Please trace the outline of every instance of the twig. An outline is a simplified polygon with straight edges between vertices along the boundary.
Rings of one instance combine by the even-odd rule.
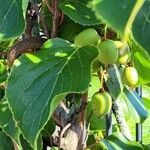
[[[5,58],[7,56],[7,52],[0,51],[0,58]]]
[[[100,141],[96,141],[96,142],[86,147],[87,148],[91,149],[92,148],[96,146]]]
[[[28,10],[26,16],[26,27],[24,35],[23,33],[23,38],[28,38],[32,36],[32,18],[30,12],[30,10]]]
[[[67,123],[68,125],[68,119],[66,119],[66,117],[68,114],[68,110],[65,106],[63,102],[61,102],[57,108],[55,110],[52,116],[55,122],[61,127],[64,127]]]
[[[104,40],[107,40],[107,24],[104,29]]]
[[[60,13],[58,9],[58,0],[52,0],[52,13],[53,17],[52,18],[53,22],[52,23],[52,27],[51,38],[55,38],[57,36],[57,32],[59,24],[59,19],[58,21],[59,16],[59,12]]]
[[[31,1],[33,0],[30,0],[31,4],[31,8],[33,8],[39,18],[39,19],[42,24],[44,31],[45,36],[48,38],[50,37],[47,26],[46,27],[46,22],[44,17],[40,11],[38,6]]]
[[[79,118],[80,116],[79,120],[80,118],[80,122],[82,129],[81,136],[78,146],[80,150],[84,150],[84,147],[86,147],[86,142],[85,144],[86,136],[86,118],[85,120],[86,116],[84,108],[81,112]],[[83,104],[87,103],[88,95],[88,91],[86,91],[82,96],[82,104]]]
[[[48,1],[49,0],[43,0],[43,3],[45,3],[50,12],[53,13],[52,7],[50,5]]]
[[[61,16],[59,24],[59,26],[62,25],[62,24],[64,20],[64,14],[65,13],[61,12]]]
[[[31,52],[33,49],[37,49],[39,48],[44,44],[42,43],[46,40],[39,38],[35,38],[31,37],[31,38],[24,39],[21,41],[20,41],[11,48],[8,52],[7,57],[7,61],[8,67],[11,67],[15,59],[20,55],[27,52]]]
[[[59,142],[61,148],[62,143],[62,139],[64,134],[69,127],[70,129],[71,123],[68,123],[62,130],[59,137],[59,140],[60,144]]]

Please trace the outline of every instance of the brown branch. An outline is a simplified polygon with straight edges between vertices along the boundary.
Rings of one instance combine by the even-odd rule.
[[[39,7],[30,0],[31,4],[31,7],[36,13],[39,18],[39,20],[41,23],[43,27],[44,31],[43,31],[46,37],[49,38],[50,37],[47,26],[46,27],[46,22],[44,17],[42,13],[40,12]]]
[[[85,112],[86,112],[84,108],[81,112],[79,118],[80,116],[79,121],[80,119],[80,124],[82,128],[80,140],[78,145],[78,149],[83,150],[84,150],[84,149],[86,146],[85,139],[86,141],[86,118],[85,120],[86,116]],[[88,92],[85,92],[82,96],[82,105],[83,105],[87,103],[88,96]]]
[[[31,38],[24,39],[21,41],[20,41],[11,48],[8,52],[7,57],[7,61],[8,67],[11,67],[15,59],[20,55],[27,52],[32,52],[33,49],[37,49],[40,48],[45,40],[44,39],[31,37]]]
[[[60,126],[61,130],[60,134],[56,136],[53,138],[55,140],[54,143],[59,146],[65,150],[74,150],[78,149],[81,138],[83,131],[83,126],[78,120],[78,114],[85,109],[86,103],[81,102],[80,106],[72,106],[70,109],[66,108],[65,104],[62,102],[61,102],[53,114],[53,118],[57,124],[58,125]],[[57,131],[54,132],[57,133],[59,132]],[[71,139],[73,138],[74,140]],[[55,135],[57,134],[53,134]]]
[[[52,18],[53,22],[52,23],[52,27],[51,38],[55,38],[57,35],[59,23],[59,19],[60,13],[58,7],[58,0],[52,0],[52,16],[53,14]]]
[[[59,137],[59,147],[61,147],[62,143],[62,141],[64,134],[67,130],[68,129],[71,127],[71,123],[68,123],[62,130]]]
[[[67,115],[69,110],[67,109],[63,102],[61,102],[54,112],[52,116],[54,120],[59,126],[64,127],[67,123],[68,125],[68,120],[66,118]]]
[[[53,13],[52,7],[50,5],[48,1],[49,0],[43,0],[43,3],[45,3],[50,12]]]
[[[23,33],[23,38],[28,38],[32,36],[32,21],[33,23],[32,18],[30,13],[32,13],[30,11],[32,10],[29,9],[26,14],[26,27],[24,35]]]
[[[7,52],[1,51],[0,52],[0,58],[5,58],[7,56]]]
[[[61,12],[61,16],[59,24],[59,26],[62,25],[62,24],[64,20],[64,14],[65,13]]]

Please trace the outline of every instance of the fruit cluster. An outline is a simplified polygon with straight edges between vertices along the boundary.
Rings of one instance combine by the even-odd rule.
[[[130,87],[135,87],[138,81],[138,74],[136,68],[134,68],[131,64],[130,49],[127,43],[125,43],[121,41],[105,40],[101,41],[101,38],[95,29],[91,28],[88,28],[81,32],[76,36],[74,40],[74,44],[80,47],[88,45],[96,45],[99,51],[99,55],[94,61],[92,65],[92,72],[98,72],[100,69],[102,65],[102,64],[106,66],[114,64],[123,65],[124,67],[122,74],[122,82],[126,85]],[[103,116],[109,113],[111,109],[112,104],[112,100],[111,96],[108,92],[103,89],[102,92],[98,92],[93,95],[92,100],[92,105],[93,111],[97,113],[99,116]]]

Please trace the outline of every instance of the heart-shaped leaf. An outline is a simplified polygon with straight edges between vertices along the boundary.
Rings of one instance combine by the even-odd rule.
[[[36,142],[40,131],[46,123],[50,117],[57,106],[59,102],[64,96],[65,94],[74,92],[82,92],[86,90],[89,86],[91,78],[91,66],[92,62],[98,55],[98,49],[94,46],[88,46],[75,49],[72,44],[64,40],[56,38],[56,39],[49,40],[45,43],[43,47],[38,53],[34,54],[27,54],[23,56],[17,61],[15,63],[9,79],[8,84],[6,91],[6,95],[7,97],[15,119],[18,125],[24,136],[29,142],[31,145],[37,147]]]

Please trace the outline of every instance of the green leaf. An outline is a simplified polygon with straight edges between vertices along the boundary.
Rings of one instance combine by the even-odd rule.
[[[142,98],[144,102],[144,104],[149,111],[150,109],[150,87],[146,85],[143,85],[142,88]]]
[[[106,83],[109,91],[112,96],[114,100],[116,100],[123,90],[123,87],[121,79],[120,73],[117,67],[117,65],[112,65],[114,66],[110,66],[107,70],[109,76]]]
[[[15,122],[14,122],[12,114],[8,106],[7,100],[5,98],[1,101],[0,106],[0,126],[5,133],[9,136],[16,142],[18,146],[20,145],[20,141],[19,136],[20,136],[20,132],[18,128],[17,126],[16,128]]]
[[[20,138],[21,144],[23,150],[33,150],[33,149],[30,145],[24,138],[21,134]],[[38,139],[37,150],[42,150],[43,145],[42,144],[42,136],[40,135]]]
[[[139,76],[138,85],[142,85],[150,82],[150,59],[147,53],[137,44],[132,40],[131,48],[132,52],[132,60],[136,69],[137,69],[138,75]]]
[[[21,35],[25,28],[25,22],[23,14],[22,5],[22,1],[26,1],[24,0],[8,0],[6,4],[6,2],[5,0],[1,0],[0,3],[0,41],[3,40],[11,38],[15,38]],[[26,4],[28,2],[27,0]],[[25,8],[25,6],[23,7]],[[23,10],[25,11],[25,9]]]
[[[0,83],[4,83],[2,82],[6,81],[7,77],[7,70],[5,65],[3,64],[5,63],[7,63],[2,60],[0,60]]]
[[[142,123],[142,144],[150,144],[150,139],[149,141],[150,133],[150,117],[149,117],[144,121],[146,122]],[[132,119],[128,120],[128,124],[130,128],[131,134],[132,132],[133,137],[137,137],[136,136],[135,124],[138,123],[134,120],[136,119],[130,118]],[[150,116],[150,111],[148,111],[148,115]]]
[[[64,18],[64,23],[60,26],[59,31],[59,37],[72,42],[73,41],[74,41],[75,36],[81,32],[86,27],[84,27],[81,25],[76,23],[67,17]]]
[[[10,47],[11,47],[15,44],[15,40],[13,39],[7,39],[9,40],[0,41],[0,51],[6,51],[10,49]]]
[[[101,18],[104,23],[105,23],[117,32],[119,32],[121,36],[127,35],[131,32],[132,33],[135,40],[146,50],[150,53],[149,41],[150,37],[150,24],[149,17],[150,1],[148,0],[134,0],[130,1],[128,0],[124,0],[120,2],[119,0],[110,0],[112,1],[106,0],[94,0],[94,5],[97,16]],[[113,14],[113,18],[112,16]]]
[[[125,95],[126,95],[135,109],[140,117],[141,118],[141,122],[143,122],[148,116],[148,112],[143,103],[143,101],[140,97],[135,91],[132,91],[128,90],[125,86],[124,91]]]
[[[91,79],[90,86],[88,90],[88,99],[91,100],[92,96],[97,92],[98,92],[101,87],[101,84],[99,78],[97,74],[93,74]]]
[[[100,21],[95,15],[94,11],[92,11],[92,9],[85,4],[81,2],[77,1],[71,1],[68,0],[64,1],[59,4],[59,8],[71,19],[77,23],[78,23],[82,25],[87,25],[87,26],[91,25],[95,25],[100,23]]]
[[[42,131],[42,136],[45,137],[51,137],[51,136],[55,130],[55,128],[56,124],[52,118],[50,118],[50,119],[45,126]]]
[[[149,13],[150,7],[150,2],[149,0],[145,0],[145,3],[144,4],[138,13],[133,24],[133,25],[132,29],[134,38],[143,48],[149,52],[150,55],[150,46],[149,42],[150,36],[150,17]]]
[[[96,47],[92,46],[88,46],[77,49],[74,48],[72,44],[67,41],[61,39],[55,38],[57,39],[48,40],[44,45],[41,50],[35,54],[26,54],[22,56],[19,60],[14,63],[14,66],[8,81],[8,85],[6,90],[6,94],[15,119],[18,125],[24,136],[29,142],[33,146],[37,146],[36,144],[39,133],[50,117],[57,106],[60,100],[68,93],[77,92],[81,92],[85,91],[88,87],[91,79],[91,64],[94,59],[98,56],[98,51]]]
[[[101,144],[100,142],[101,147],[102,147],[108,150],[126,150],[124,149],[129,150],[144,150],[142,146],[137,142],[127,140],[120,132],[116,133],[118,132],[114,133],[107,138],[102,140]]]
[[[2,100],[5,94],[5,90],[4,89],[0,89],[0,102]]]
[[[150,133],[150,117],[148,117],[142,125],[142,130],[143,138],[142,143],[145,144],[150,144],[150,139],[149,141]],[[150,111],[148,111],[148,115],[150,116]]]
[[[0,150],[14,150],[13,144],[11,140],[6,134],[1,131],[0,132]]]
[[[92,113],[92,103],[90,102],[88,102],[86,111],[87,117],[87,121],[91,122],[90,123],[90,128],[93,130],[105,130],[105,116],[103,117],[101,117],[97,115],[94,113]]]
[[[139,122],[140,120],[140,118],[138,114],[134,108],[132,104],[128,99],[128,98],[124,93],[123,91],[122,94],[118,97],[117,102],[121,108],[125,117],[126,121],[130,120],[129,119],[133,120],[133,117],[135,122]]]

